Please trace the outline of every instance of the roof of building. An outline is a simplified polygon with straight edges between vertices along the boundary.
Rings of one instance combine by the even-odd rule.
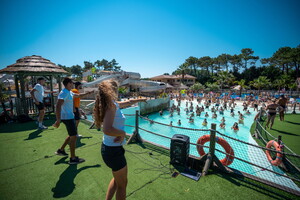
[[[158,76],[152,77],[149,79],[181,79],[182,77],[182,75],[160,75]],[[186,74],[185,76],[184,74],[184,78],[187,79],[196,79],[196,77]]]
[[[13,74],[21,73],[34,74],[43,74],[47,73],[56,74],[68,74],[65,70],[53,63],[49,60],[42,57],[40,56],[34,55],[32,56],[28,56],[18,59],[15,64],[10,65],[0,71],[0,73]]]

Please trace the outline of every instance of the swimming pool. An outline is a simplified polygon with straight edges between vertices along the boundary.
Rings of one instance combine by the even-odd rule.
[[[230,129],[233,123],[238,121],[238,117],[237,112],[239,111],[244,114],[243,107],[239,104],[235,109],[235,117],[230,117],[230,110],[225,110],[224,115],[220,115],[217,111],[218,116],[217,119],[212,119],[212,112],[208,108],[199,116],[194,116],[195,120],[193,124],[189,123],[189,120],[184,109],[186,105],[186,101],[182,101],[181,106],[181,112],[179,116],[175,111],[172,118],[169,112],[165,110],[162,116],[158,113],[153,113],[148,116],[149,119],[165,124],[170,124],[170,121],[173,121],[173,126],[179,126],[176,121],[181,120],[181,127],[196,129],[210,129],[211,123],[217,123],[217,131],[233,138],[257,145],[256,141],[251,136],[250,131],[256,112],[253,112],[253,108],[249,109],[252,114],[244,115],[244,124],[240,124],[238,133]],[[234,151],[235,157],[237,157],[281,174],[286,174],[279,168],[271,165],[266,156],[264,151],[260,149],[237,141],[229,138],[225,138],[217,134],[217,136],[224,138],[230,145]],[[287,178],[283,177],[246,163],[237,159],[228,167],[259,177],[278,184],[284,185],[296,190],[300,190],[298,186],[294,182]],[[189,136],[191,143],[196,143],[199,137],[210,133],[209,131],[199,130],[196,131],[172,127],[156,123],[152,124],[147,120],[139,118],[139,127],[146,130],[166,136],[171,137],[176,134],[181,134]],[[158,136],[142,130],[140,128],[139,133],[143,139],[168,148],[170,147],[170,139]],[[125,124],[133,126],[135,125],[135,111],[140,109],[137,107],[131,107],[122,110],[124,114],[127,114]],[[195,145],[190,145],[190,154],[199,157],[199,155]],[[208,124],[206,127],[201,125],[204,119],[204,112],[208,112],[209,116],[207,118]],[[223,116],[225,117],[226,129],[220,129],[219,125]],[[126,126],[125,129],[126,133],[132,134],[135,128]],[[224,159],[224,154],[220,153],[216,151],[215,154],[220,159]],[[216,149],[224,151],[220,145],[216,144]],[[177,102],[171,101],[171,106],[173,103],[177,106]],[[196,106],[198,102],[194,101],[192,105]],[[204,145],[209,146],[209,142]],[[208,149],[204,148],[206,153]]]
[[[236,116],[232,117],[230,115],[230,110],[225,110],[224,115],[220,115],[219,112],[217,119],[212,119],[212,113],[209,109],[205,109],[204,113],[199,116],[194,117],[195,120],[193,124],[189,123],[189,120],[184,109],[186,105],[186,101],[182,101],[181,106],[181,112],[179,116],[175,111],[172,118],[169,112],[165,110],[162,116],[158,113],[149,114],[148,118],[154,121],[166,124],[170,124],[170,121],[173,121],[173,126],[179,126],[177,123],[178,119],[181,119],[181,127],[196,129],[210,129],[211,123],[216,123],[218,131],[223,134],[242,141],[257,145],[256,141],[252,137],[250,133],[250,129],[254,121],[254,118],[257,112],[253,112],[253,107],[249,109],[252,114],[246,115],[244,113],[243,108],[240,103],[234,110]],[[236,157],[237,157],[281,174],[286,174],[279,168],[271,165],[267,159],[264,151],[260,149],[237,141],[229,138],[225,138],[217,134],[217,136],[224,138],[229,143],[233,149]],[[236,159],[229,167],[267,180],[279,184],[287,186],[296,190],[300,190],[298,186],[294,182],[289,179],[264,170]],[[211,133],[208,131],[196,131],[167,126],[156,123],[152,124],[147,120],[139,118],[139,127],[165,136],[171,137],[175,134],[181,134],[189,136],[191,143],[196,143],[199,137]],[[143,139],[170,148],[170,139],[165,138],[154,135],[142,130],[138,130]],[[234,132],[231,128],[232,124],[238,121],[238,117],[237,112],[240,111],[244,116],[244,124],[239,124],[239,132]],[[134,126],[135,122],[135,116],[126,116],[126,124]],[[122,110],[124,114],[134,114],[138,107],[134,107]],[[195,145],[190,145],[190,155],[199,156],[198,152]],[[205,111],[209,113],[209,117],[207,119],[208,123],[207,127],[202,126]],[[226,120],[226,129],[220,129],[219,125],[223,116]],[[220,159],[224,159],[224,154],[215,151],[216,156]],[[131,134],[134,130],[134,128],[126,127],[126,132]],[[222,151],[224,151],[220,145],[216,144],[216,148]],[[196,106],[198,102],[194,101],[192,105]],[[177,105],[177,103],[172,100],[171,104]],[[209,142],[204,145],[209,146]],[[208,149],[204,148],[206,153]]]

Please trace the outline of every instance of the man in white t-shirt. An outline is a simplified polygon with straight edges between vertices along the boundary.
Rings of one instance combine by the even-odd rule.
[[[77,129],[74,114],[73,97],[77,97],[79,98],[89,93],[77,94],[72,92],[71,90],[73,87],[73,83],[71,79],[70,78],[66,78],[63,80],[63,84],[65,88],[59,93],[56,108],[56,122],[52,125],[57,128],[60,126],[60,122],[64,123],[67,129],[68,135],[60,149],[59,149],[55,152],[57,155],[64,156],[68,156],[64,149],[68,143],[70,146],[70,152],[71,156],[70,159],[69,164],[78,164],[84,162],[85,160],[81,158],[76,157],[75,154],[76,141],[77,137]]]
[[[43,102],[44,94],[47,93],[54,93],[53,91],[49,92],[46,92],[44,89],[45,79],[42,77],[41,77],[37,79],[38,83],[35,86],[30,92],[31,96],[34,101],[35,104],[39,111],[38,124],[38,128],[42,130],[43,129],[47,129],[47,127],[43,125],[43,121],[45,113],[45,107]]]

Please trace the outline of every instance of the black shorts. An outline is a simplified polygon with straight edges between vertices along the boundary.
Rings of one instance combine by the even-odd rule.
[[[80,116],[79,108],[76,108],[75,106],[75,113],[74,111],[75,120],[80,120],[81,119]]]
[[[39,110],[43,110],[45,107],[44,103],[39,102],[39,105],[36,105],[38,109]]]
[[[125,155],[125,151],[123,147],[124,146],[109,146],[105,145],[102,143],[101,149],[101,153],[103,160],[108,167],[112,169],[112,171],[117,171],[123,168],[127,165],[126,159],[124,153]]]
[[[75,123],[75,119],[70,119],[68,120],[61,120],[65,125],[68,132],[68,135],[71,136],[76,136],[77,134],[77,128]]]

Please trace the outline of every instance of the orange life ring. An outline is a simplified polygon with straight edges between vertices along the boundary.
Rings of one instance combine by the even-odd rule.
[[[232,164],[232,163],[234,159],[234,152],[230,145],[229,144],[225,139],[218,137],[216,137],[216,142],[222,146],[225,150],[228,155],[226,155],[224,159],[220,160],[220,161],[224,166],[228,166],[228,165]],[[210,141],[210,135],[203,135],[197,140],[197,144],[203,145],[201,146],[197,146],[197,150],[200,156],[203,156],[205,153],[203,147],[203,146],[205,143]]]
[[[276,153],[276,158],[274,161],[271,155],[269,150],[264,151],[266,152],[267,158],[272,165],[277,166],[281,164],[282,162],[282,160],[283,154],[279,153]],[[266,148],[271,148],[273,146],[276,150],[277,151],[282,151],[282,150],[280,146],[275,140],[272,140],[267,143]]]

